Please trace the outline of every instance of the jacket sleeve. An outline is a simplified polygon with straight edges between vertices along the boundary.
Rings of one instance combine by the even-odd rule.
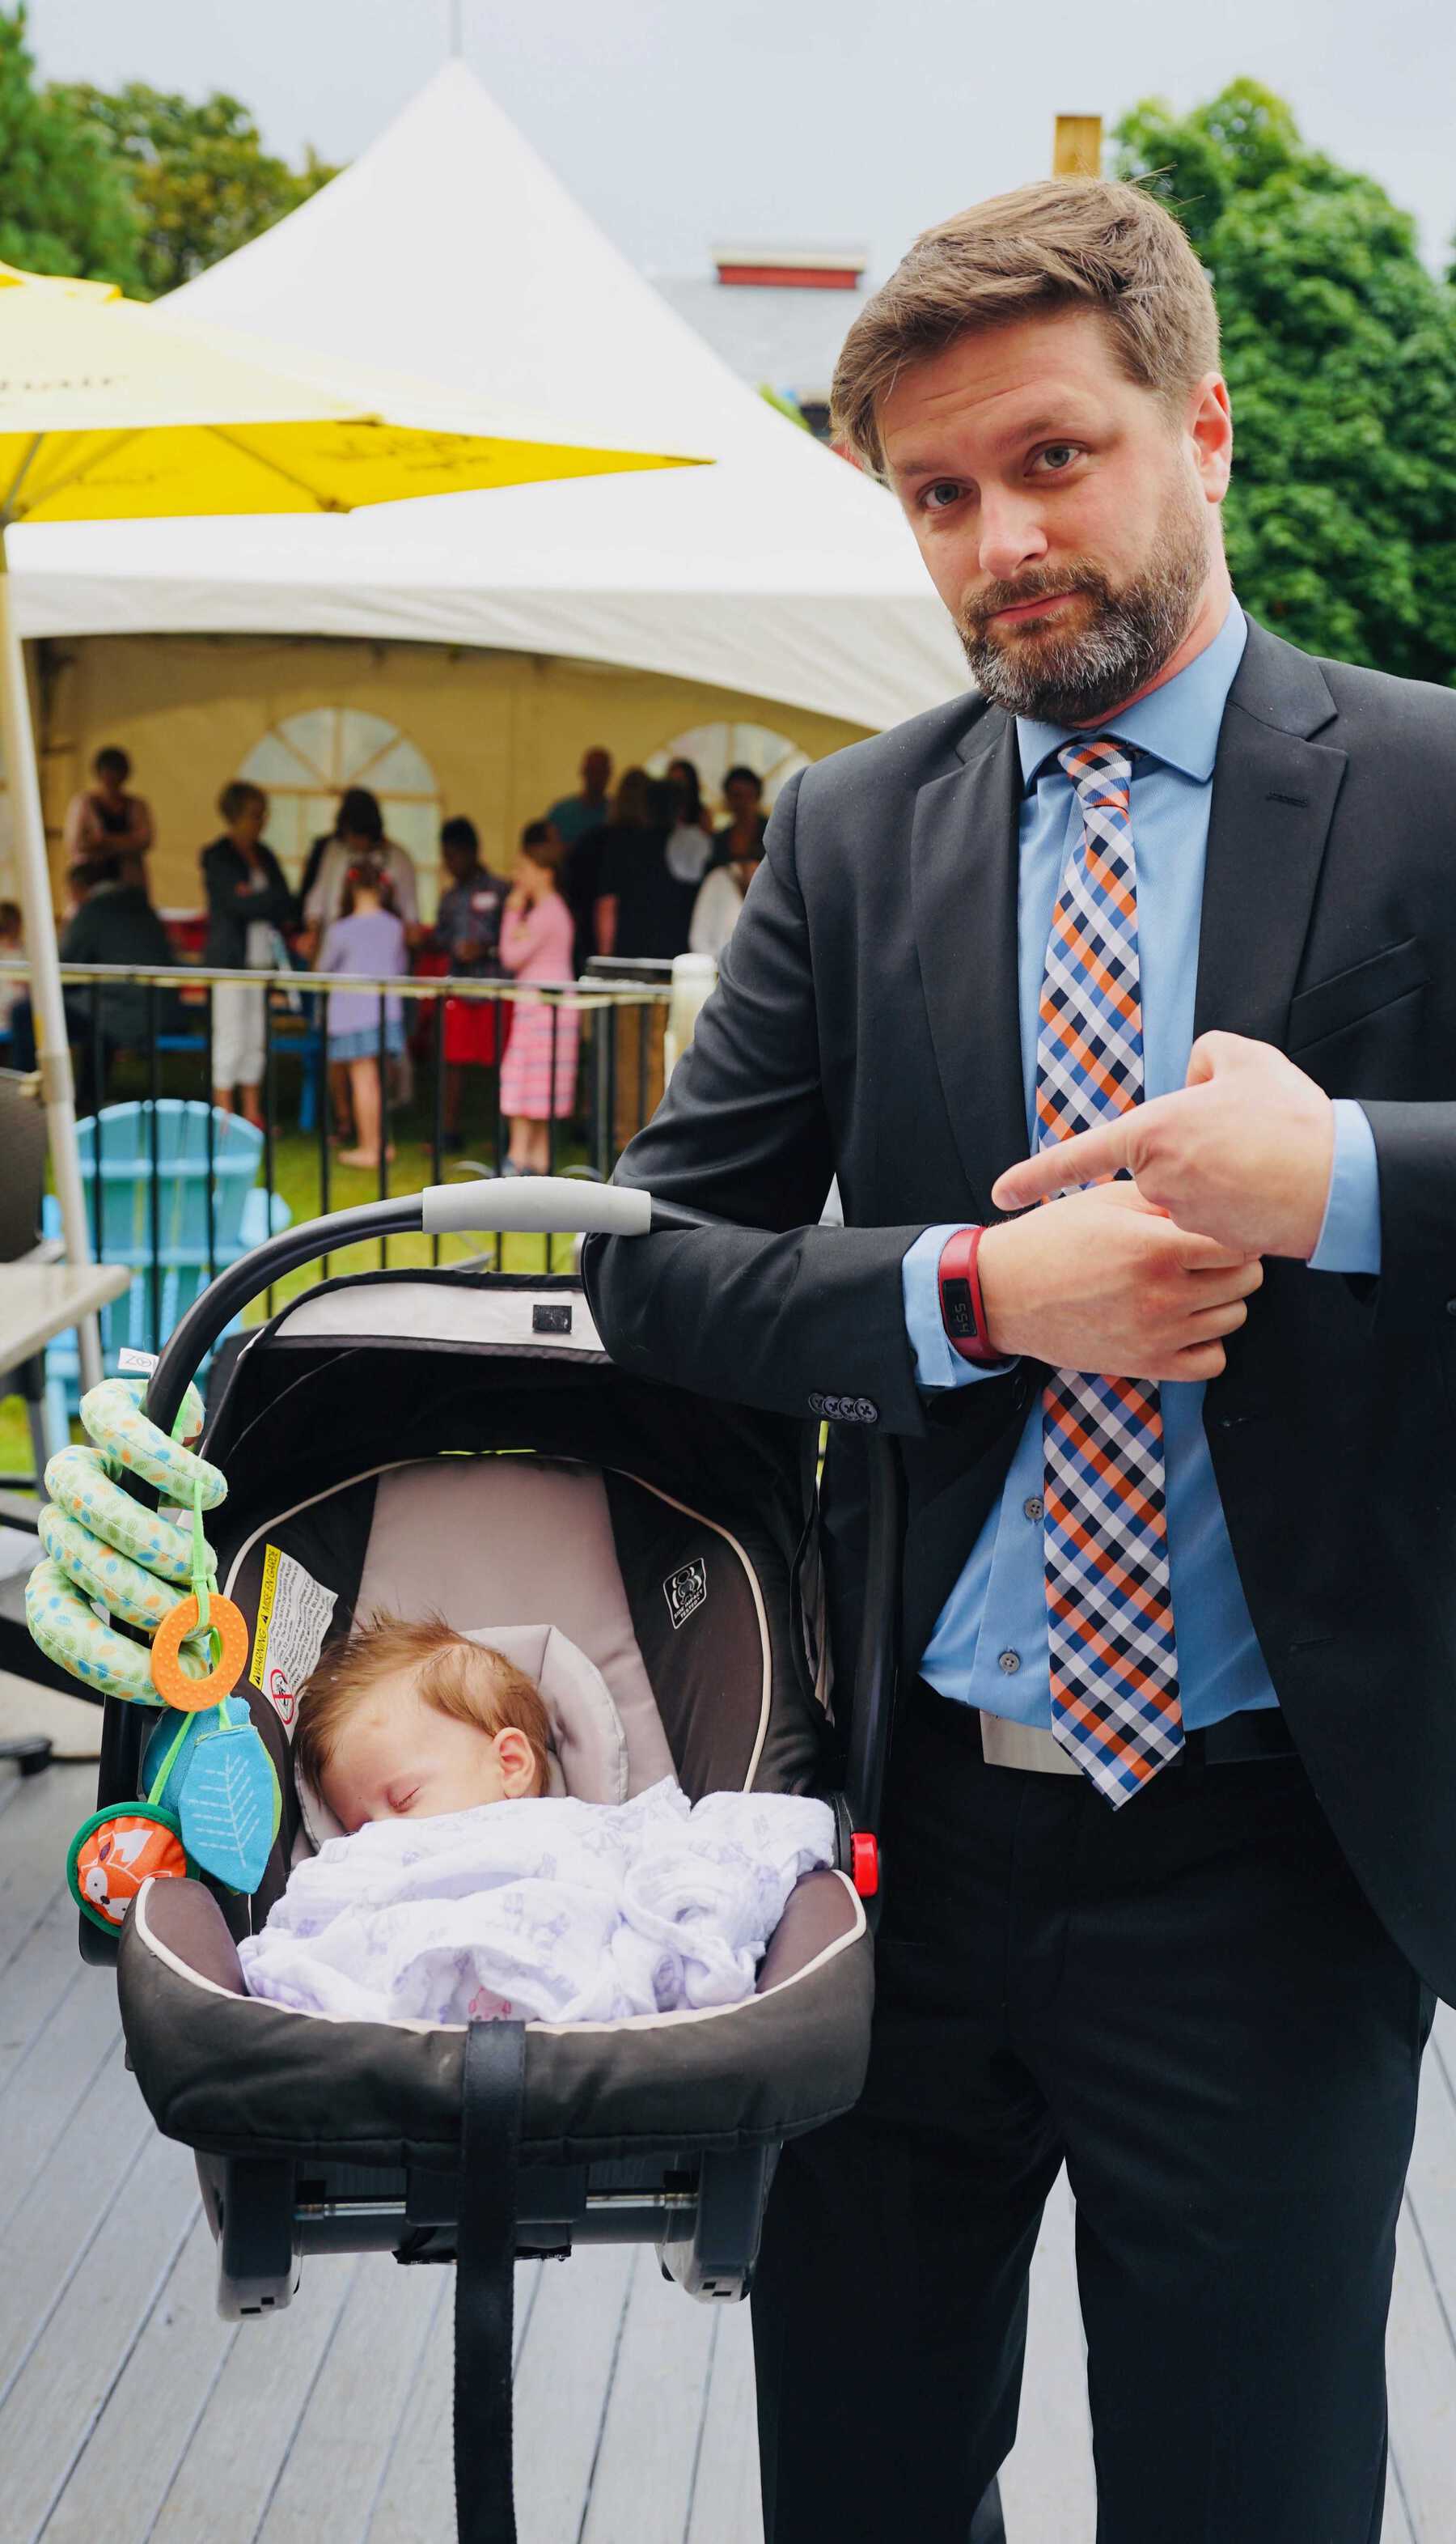
[[[1378,1278],[1358,1286],[1368,1296],[1375,1334],[1431,1335],[1452,1330],[1445,1320],[1456,1313],[1456,1103],[1360,1100],[1374,1137],[1380,1196],[1380,1269]]]
[[[582,1268],[594,1315],[610,1353],[624,1367],[699,1391],[802,1415],[817,1413],[918,1435],[925,1427],[902,1307],[900,1262],[921,1229],[817,1226],[835,1165],[821,1081],[813,965],[795,853],[800,778],[786,786],[770,825],[765,858],[723,958],[719,982],[655,1118],[628,1148],[614,1179],[711,1213],[731,1226],[635,1238],[588,1238]]]

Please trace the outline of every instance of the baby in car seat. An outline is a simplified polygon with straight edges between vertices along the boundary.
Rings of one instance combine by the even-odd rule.
[[[438,1618],[416,1623],[378,1616],[323,1657],[300,1695],[294,1749],[296,1765],[347,1833],[379,1819],[439,1816],[501,1800],[537,1797],[547,1790],[550,1729],[545,1706],[534,1683],[500,1653],[459,1634]]]
[[[311,2013],[357,2019],[451,2023],[506,2017],[579,2023],[735,2004],[752,1995],[758,1963],[800,1876],[834,1862],[834,1820],[825,1804],[790,1793],[717,1792],[693,1805],[670,1777],[620,1804],[554,1796],[549,1789],[550,1722],[539,1690],[501,1654],[433,1620],[413,1625],[381,1617],[325,1656],[300,1697],[294,1763],[345,1831],[296,1867],[264,1928],[238,1948],[249,1992]]]

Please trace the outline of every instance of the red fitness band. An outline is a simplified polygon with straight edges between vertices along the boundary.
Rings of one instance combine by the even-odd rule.
[[[977,1264],[979,1247],[985,1230],[979,1225],[957,1230],[944,1245],[938,1265],[938,1283],[943,1326],[948,1339],[960,1357],[977,1366],[998,1365],[1003,1357],[990,1343]]]

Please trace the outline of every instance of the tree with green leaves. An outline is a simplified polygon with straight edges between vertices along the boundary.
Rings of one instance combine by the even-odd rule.
[[[0,11],[0,260],[28,271],[111,279],[131,290],[140,286],[139,225],[127,180],[103,139],[78,115],[63,95],[38,86],[28,41],[26,7]]]
[[[236,99],[217,93],[198,103],[132,82],[114,94],[80,84],[54,92],[128,181],[140,229],[141,296],[156,296],[176,288],[296,208],[338,172],[309,153],[301,171],[265,150],[253,114]]]
[[[1456,290],[1421,264],[1414,222],[1369,179],[1307,147],[1285,103],[1253,81],[1240,81],[1185,118],[1155,100],[1140,105],[1116,127],[1117,174],[1146,184],[1180,218],[1214,281],[1235,422],[1235,472],[1224,519],[1231,568],[1238,593],[1254,614],[1303,648],[1431,681],[1456,682]]]

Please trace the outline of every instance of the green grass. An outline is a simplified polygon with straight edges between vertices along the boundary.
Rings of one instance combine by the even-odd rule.
[[[330,1277],[379,1269],[383,1258],[391,1270],[485,1258],[510,1272],[538,1272],[546,1268],[547,1239],[537,1236],[479,1237],[405,1235],[342,1249],[329,1259]],[[322,1193],[318,1136],[284,1127],[273,1141],[273,1189],[288,1205],[294,1224],[321,1215]],[[391,1122],[397,1153],[387,1172],[390,1194],[412,1194],[433,1180],[424,1071],[415,1104]],[[487,1103],[493,1080],[485,1071],[469,1073],[463,1116],[465,1152],[442,1161],[442,1180],[451,1180],[468,1154],[494,1172],[496,1123]],[[32,1462],[24,1399],[11,1394],[0,1400],[0,1471],[14,1474],[30,1472]],[[329,1161],[329,1210],[331,1214],[378,1199],[379,1175],[339,1165],[336,1151]],[[245,1324],[257,1323],[325,1276],[322,1263],[300,1267],[245,1312]],[[197,1096],[196,1068],[187,1055],[168,1056],[162,1074],[162,1093]],[[286,1062],[278,1068],[274,1106],[280,1124],[295,1124],[298,1110],[297,1070]],[[146,1096],[147,1084],[140,1064],[121,1064],[109,1092],[112,1102]],[[579,1140],[561,1139],[557,1171],[582,1165],[586,1153]],[[551,1239],[554,1270],[570,1269],[573,1239]]]

